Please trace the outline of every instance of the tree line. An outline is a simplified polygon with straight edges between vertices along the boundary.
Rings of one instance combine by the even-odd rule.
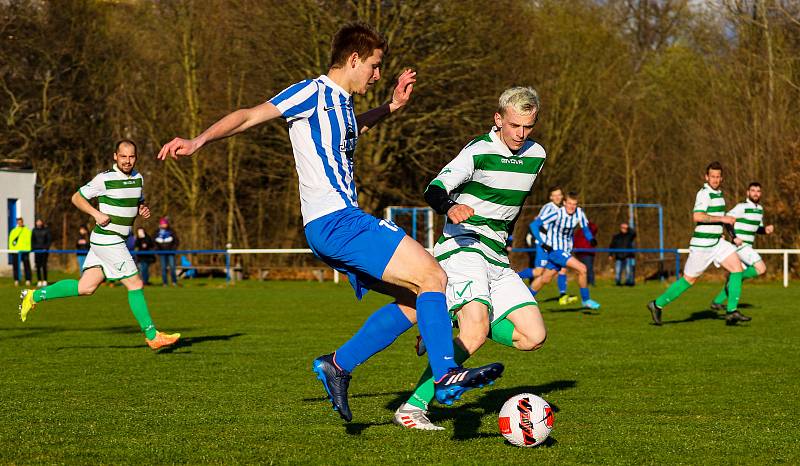
[[[660,203],[665,207],[666,246],[685,247],[691,231],[691,208],[706,165],[716,159],[726,167],[724,188],[729,205],[741,201],[749,181],[762,182],[767,219],[776,225],[776,235],[758,240],[761,247],[797,246],[800,200],[800,3],[784,0],[721,0],[712,3],[683,0],[499,0],[495,1],[353,0],[129,0],[11,0],[0,3],[0,158],[21,160],[38,171],[37,213],[68,246],[84,216],[68,206],[68,196],[100,170],[110,167],[114,140],[125,137],[138,141],[148,203],[156,215],[143,223],[150,231],[160,215],[169,215],[187,246],[195,248],[244,247],[305,247],[293,158],[285,125],[277,121],[207,147],[191,159],[161,163],[154,157],[161,145],[175,136],[193,137],[228,111],[265,101],[290,84],[327,71],[330,37],[343,22],[358,19],[372,24],[387,36],[390,46],[381,81],[366,97],[356,98],[358,112],[389,100],[395,78],[406,66],[418,70],[418,83],[409,106],[360,138],[355,164],[361,206],[378,216],[386,205],[423,205],[422,193],[429,180],[474,136],[490,129],[498,94],[510,85],[533,85],[542,95],[542,110],[533,137],[547,149],[549,159],[528,201],[534,206],[546,202],[548,185],[579,191],[585,203]],[[627,215],[627,209],[605,208],[588,212],[600,226],[603,243]],[[640,246],[657,246],[653,218],[641,212]],[[517,228],[520,233],[535,210],[529,208]]]

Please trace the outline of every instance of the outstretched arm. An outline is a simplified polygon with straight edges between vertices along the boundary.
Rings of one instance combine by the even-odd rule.
[[[406,69],[398,79],[398,83],[393,93],[392,100],[387,103],[356,116],[358,126],[360,129],[360,134],[363,134],[391,113],[398,110],[407,104],[413,91],[413,86],[416,81],[416,72],[410,69]]]
[[[175,159],[181,156],[190,156],[207,143],[237,134],[257,125],[281,116],[281,111],[271,102],[266,102],[254,107],[236,110],[219,120],[198,136],[192,139],[176,138],[163,146],[158,155],[158,160],[164,160],[168,157]]]

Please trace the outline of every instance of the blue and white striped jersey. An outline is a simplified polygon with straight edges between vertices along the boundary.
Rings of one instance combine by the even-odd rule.
[[[304,225],[319,217],[345,208],[358,206],[353,170],[353,156],[358,138],[358,130],[352,96],[326,76],[322,75],[315,79],[305,80],[288,87],[270,100],[281,112],[287,122],[298,174],[302,213]]]
[[[572,215],[568,214],[565,207],[560,207],[555,211],[546,216],[541,218],[542,224],[545,228],[547,232],[544,238],[546,244],[555,250],[562,250],[567,252],[571,252],[573,248],[573,235],[576,227],[588,228],[588,221],[582,209],[579,206]]]
[[[538,240],[536,240],[537,235],[533,231],[535,219],[540,219],[545,217],[556,211],[560,207],[552,201],[546,204],[542,207],[537,215],[534,219],[529,225],[529,233],[531,236],[531,245],[534,243],[538,243]]]

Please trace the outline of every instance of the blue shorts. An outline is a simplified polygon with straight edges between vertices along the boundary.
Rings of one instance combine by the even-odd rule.
[[[566,267],[567,261],[572,257],[570,252],[562,250],[552,250],[547,256],[547,263],[545,267],[546,269],[560,271],[564,267]]]
[[[356,208],[350,207],[326,215],[309,222],[305,227],[305,232],[308,243],[315,255],[334,269],[347,274],[357,296],[360,300],[370,287],[381,280],[385,269],[405,234],[403,230],[390,221],[379,219]]]
[[[541,244],[537,242],[535,246],[536,250],[535,255],[536,255],[534,264],[534,268],[545,268],[548,263],[548,253],[544,251],[544,250],[541,246]]]

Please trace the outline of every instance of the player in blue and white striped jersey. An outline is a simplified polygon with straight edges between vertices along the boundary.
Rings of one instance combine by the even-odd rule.
[[[531,288],[534,295],[546,284],[550,282],[557,272],[567,267],[577,272],[581,298],[583,306],[592,309],[600,309],[600,304],[591,299],[587,281],[587,270],[585,265],[571,255],[573,247],[573,235],[576,228],[580,227],[588,240],[594,245],[596,241],[588,227],[588,221],[583,211],[578,205],[578,194],[571,192],[566,195],[564,206],[544,217],[535,219],[532,231],[548,257],[544,272],[534,280]],[[546,234],[542,234],[542,226],[546,230]]]
[[[348,423],[352,418],[347,397],[351,370],[385,348],[416,322],[426,345],[435,379],[436,400],[449,405],[467,389],[485,385],[502,373],[503,365],[493,364],[474,369],[464,369],[454,363],[451,326],[444,293],[448,277],[437,262],[424,248],[395,225],[367,214],[358,207],[353,168],[353,157],[358,137],[389,114],[402,108],[410,99],[416,79],[414,70],[406,70],[400,76],[391,101],[359,115],[355,115],[353,94],[365,94],[381,77],[380,67],[388,44],[382,35],[364,23],[351,23],[339,29],[332,40],[330,68],[326,74],[291,85],[268,101],[254,107],[233,111],[193,139],[176,138],[161,148],[158,158],[189,156],[210,142],[234,135],[256,125],[278,118],[287,119],[299,180],[301,208],[307,241],[315,254],[333,268],[347,273],[359,300],[369,288],[390,295],[397,300],[381,308],[372,315],[354,337],[333,353],[316,358],[312,365],[336,410]]]
[[[548,261],[548,255],[542,248],[540,243],[535,240],[535,236],[533,230],[536,219],[543,218],[558,210],[563,204],[564,196],[562,188],[555,186],[548,189],[550,202],[543,206],[534,220],[530,223],[527,237],[529,246],[534,246],[535,250],[532,256],[532,268],[528,268],[521,270],[518,274],[521,278],[531,280],[531,285],[535,277],[541,276]],[[577,302],[578,297],[567,295],[567,268],[562,268],[558,274],[559,304],[564,305]],[[544,229],[546,227],[536,227]]]

